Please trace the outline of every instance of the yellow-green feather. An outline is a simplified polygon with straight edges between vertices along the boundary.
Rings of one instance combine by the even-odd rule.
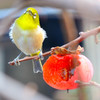
[[[40,51],[38,51],[35,53],[30,55],[33,56],[41,54],[40,53]]]

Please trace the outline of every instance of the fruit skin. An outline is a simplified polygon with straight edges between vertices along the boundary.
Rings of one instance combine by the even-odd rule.
[[[68,54],[63,56],[55,55],[51,55],[48,59],[43,66],[43,78],[48,85],[56,89],[63,90],[70,89],[74,89],[78,88],[78,83],[75,83],[75,80],[79,80],[83,82],[89,82],[91,79],[93,75],[93,68],[92,63],[89,61],[90,60],[83,55],[77,54]],[[75,62],[79,63],[74,66],[72,65],[74,65],[73,60],[74,62],[73,58],[74,60],[75,58]]]

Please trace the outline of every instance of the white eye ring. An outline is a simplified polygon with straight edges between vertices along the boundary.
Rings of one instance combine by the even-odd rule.
[[[26,12],[25,10],[24,15]]]
[[[37,14],[35,13],[33,16],[35,20]]]

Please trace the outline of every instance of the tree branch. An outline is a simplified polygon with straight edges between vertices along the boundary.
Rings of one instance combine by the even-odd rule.
[[[78,80],[76,80],[75,83],[78,83],[80,87],[83,86],[95,86],[99,88],[100,88],[100,84],[93,81],[87,82],[89,83],[85,82],[82,82]]]
[[[78,44],[84,40],[85,39],[92,35],[97,36],[95,35],[99,34],[100,30],[100,27],[96,27],[98,28],[95,28],[86,32],[82,32],[78,33],[81,35],[79,37],[72,41],[66,44],[61,46],[61,47],[66,48],[67,48],[73,44]],[[25,57],[19,60],[19,62],[21,62],[34,59],[38,59],[40,57],[36,56],[32,56],[34,57]],[[51,51],[50,51],[43,53],[43,55],[44,57],[51,54]],[[14,61],[10,61],[9,63],[8,61],[8,64],[13,65],[15,65]],[[96,39],[96,41],[97,41],[97,40]]]

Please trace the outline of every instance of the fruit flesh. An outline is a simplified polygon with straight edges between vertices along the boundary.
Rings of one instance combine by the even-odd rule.
[[[74,82],[76,81],[74,80],[79,80],[85,82],[89,82],[91,79],[93,75],[93,68],[91,63],[85,56],[81,55],[74,54],[72,55],[73,54],[69,54],[64,56],[53,55],[49,57],[49,58],[46,62],[43,67],[43,77],[47,84],[54,88],[62,90],[70,89],[74,89],[78,87],[78,84]]]

